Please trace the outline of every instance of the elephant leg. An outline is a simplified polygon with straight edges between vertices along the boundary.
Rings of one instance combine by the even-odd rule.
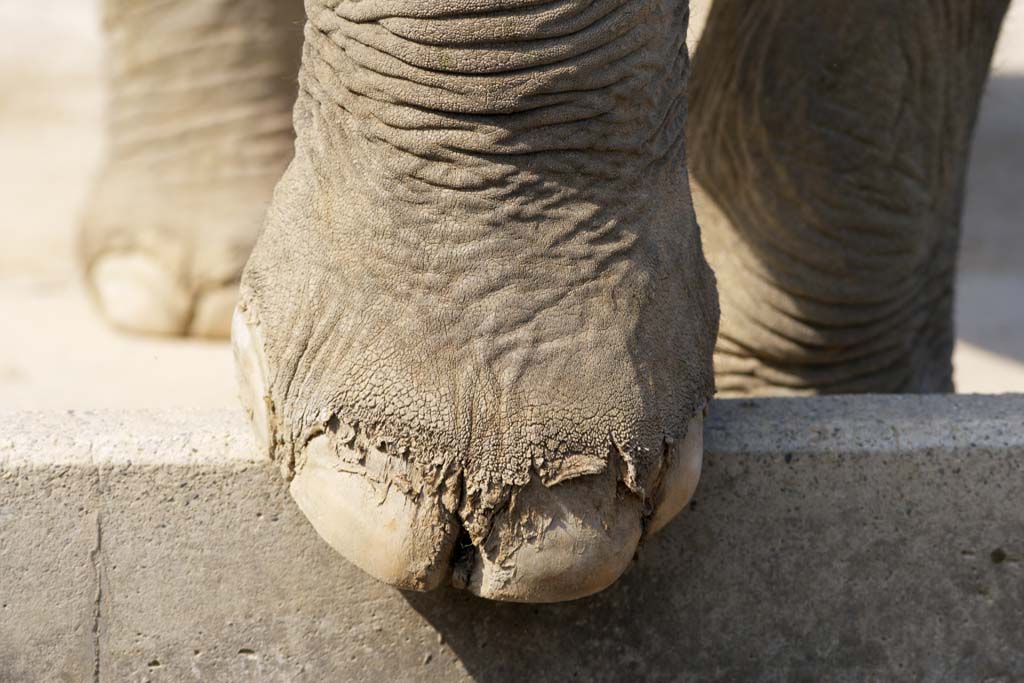
[[[642,537],[661,527],[687,503],[700,471],[703,408],[713,392],[712,354],[718,314],[713,277],[703,256],[689,191],[684,154],[687,2],[683,0],[478,0],[369,2],[310,0],[295,120],[297,153],[275,192],[265,229],[245,270],[233,336],[243,395],[259,441],[291,482],[291,492],[324,540],[369,574],[397,586],[425,591],[449,580],[487,598],[516,601],[555,601],[581,597],[606,587],[627,568]]]
[[[103,8],[108,47],[109,88],[107,157],[84,216],[79,241],[79,256],[93,297],[107,319],[122,329],[144,333],[227,337],[241,272],[256,239],[273,189],[292,155],[293,137],[290,114],[295,98],[301,39],[302,5],[298,0],[180,0],[176,2],[137,2],[133,0],[106,0]]]
[[[1007,0],[911,1],[717,0],[694,60],[688,133],[695,200],[709,259],[721,284],[722,328],[715,354],[716,377],[722,394],[745,394],[951,391],[952,298],[968,153],[980,99]]]

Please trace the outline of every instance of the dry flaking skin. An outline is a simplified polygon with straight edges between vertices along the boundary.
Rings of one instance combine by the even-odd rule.
[[[86,209],[79,242],[79,256],[91,291],[105,318],[122,329],[143,333],[227,337],[241,272],[258,234],[272,190],[292,155],[293,132],[289,115],[295,98],[303,16],[301,0],[224,0],[139,3],[132,0],[106,0],[103,7],[110,83],[108,157]]]
[[[428,590],[448,579],[486,598],[530,602],[568,600],[602,590],[626,570],[642,537],[678,513],[692,493],[700,470],[702,411],[713,392],[711,358],[719,316],[713,276],[703,257],[689,192],[684,149],[687,2],[675,0],[380,2],[311,2],[295,114],[296,156],[277,187],[264,231],[246,268],[233,334],[243,396],[260,442],[281,466],[299,505],[325,540],[368,573],[401,588]]]

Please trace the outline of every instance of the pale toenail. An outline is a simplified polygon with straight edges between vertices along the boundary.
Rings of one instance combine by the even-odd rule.
[[[171,335],[183,333],[187,327],[191,311],[191,298],[188,291],[168,272],[160,267],[149,258],[139,254],[117,254],[101,257],[91,269],[90,279],[100,305],[107,318],[116,326],[129,331]]]
[[[270,400],[267,379],[267,368],[263,348],[262,336],[257,323],[250,324],[246,311],[240,304],[235,310],[232,318],[231,337],[240,391],[240,399],[250,418],[258,448],[269,457],[271,453],[271,445],[269,415],[269,404]]]
[[[304,460],[291,483],[290,491],[294,499],[320,536],[345,558],[375,578],[400,588],[424,591],[438,587],[450,575],[450,561],[460,528],[453,514],[446,510],[432,490],[405,490],[397,482],[383,481],[369,471],[376,460],[389,479],[395,471],[414,467],[371,448],[360,452],[336,443],[331,436],[325,434],[314,438],[306,445],[303,454]]]
[[[680,443],[673,444],[666,451],[666,461],[662,467],[666,468],[661,478],[660,486],[655,495],[653,516],[648,520],[646,535],[655,534],[682,511],[695,493],[701,474],[703,454],[703,411],[692,418],[687,428],[687,433]]]
[[[481,597],[503,601],[526,602],[554,602],[581,598],[603,590],[617,580],[631,563],[642,535],[642,504],[639,498],[620,487],[616,473],[610,467],[607,472],[573,479],[548,488],[536,479],[514,494],[509,506],[495,517],[491,531],[478,552],[468,585],[470,591]]]

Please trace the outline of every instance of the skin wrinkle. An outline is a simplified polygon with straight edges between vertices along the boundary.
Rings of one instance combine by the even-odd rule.
[[[578,34],[619,9],[630,0],[619,0],[619,2],[587,3],[582,4],[569,2],[553,3],[554,7],[543,5],[517,14],[517,22],[511,25],[507,20],[508,13],[475,15],[469,23],[451,19],[413,19],[402,17],[384,18],[378,23],[396,36],[417,42],[422,45],[451,46],[466,44],[481,46],[519,40],[534,41],[542,39],[563,38]]]
[[[407,78],[411,76],[423,79],[423,83],[443,87],[450,87],[454,84],[465,84],[471,88],[493,91],[508,89],[503,87],[496,87],[495,78],[480,78],[489,74],[466,73],[463,78],[451,79],[440,73],[432,73],[430,65],[417,62],[403,62],[393,59],[393,55],[386,55],[380,51],[381,45],[360,54],[365,58],[359,61],[359,66],[373,70],[389,63]],[[531,92],[541,93],[545,92],[536,78],[537,75],[553,72],[557,76],[559,71],[549,67],[557,67],[558,63],[547,65],[534,65],[532,69],[517,68],[515,75],[520,77],[531,76],[528,84]],[[595,48],[588,47],[588,52],[600,52],[610,47],[621,50],[627,42],[606,40],[594,42]],[[578,60],[572,63],[573,70],[572,81],[578,84],[581,80],[580,67],[586,66],[585,62]],[[459,50],[444,49],[432,51],[444,55],[461,54]],[[449,56],[449,61],[461,63],[477,63],[468,59],[458,60]],[[491,114],[496,113],[496,108],[492,105],[480,112]],[[520,46],[518,50],[528,57],[531,52]],[[512,79],[504,78],[501,84],[516,83]],[[430,101],[430,108],[436,108],[437,100]],[[463,90],[456,94],[467,95],[472,90]],[[402,104],[418,104],[415,102],[402,100]],[[344,65],[335,62],[332,66],[339,68]],[[400,69],[399,64],[412,68]],[[634,28],[640,28],[634,20]],[[604,67],[605,63],[594,65]],[[344,45],[338,49],[345,49]]]
[[[486,147],[483,145],[475,145],[477,146],[477,150],[485,150]],[[579,139],[579,135],[572,135],[570,136],[566,136],[570,138],[570,139],[574,137]],[[467,120],[467,121],[469,125],[473,125],[475,122]],[[433,122],[428,122],[428,128],[432,125],[434,125]],[[416,126],[416,127],[418,131],[421,127],[420,126]],[[313,88],[306,88],[308,89],[312,92]],[[543,152],[539,150],[538,149],[537,153]],[[422,135],[418,135],[418,137],[422,137]],[[332,84],[332,89],[334,86],[334,84]],[[435,126],[435,127],[440,128],[439,126]],[[365,114],[361,112],[360,112],[360,114]],[[513,151],[509,151],[513,153],[515,152]],[[496,152],[498,151],[492,151],[494,152],[492,153]],[[315,97],[315,91],[313,94],[314,94]],[[507,128],[507,124],[505,124],[506,126]],[[582,128],[586,129],[586,127]],[[373,116],[372,113],[371,116]]]
[[[454,19],[463,18],[469,15],[483,17],[502,15],[509,19],[515,19],[524,13],[528,14],[534,8],[562,3],[566,0],[458,0],[454,2],[438,2],[431,0],[392,2],[388,0],[341,0],[337,2],[325,2],[320,5],[347,19],[360,22],[375,21],[394,18],[431,19]],[[579,5],[585,4],[586,0],[569,0]]]
[[[877,273],[850,259],[844,259],[840,250],[852,248],[844,245],[835,248],[841,253],[830,268],[811,269],[798,260],[791,260],[787,254],[775,253],[772,259],[759,258],[758,252],[746,246],[731,255],[735,261],[741,263],[748,274],[765,282],[785,281],[785,300],[796,300],[811,306],[819,305],[836,309],[834,319],[856,322],[851,309],[864,307],[898,309],[901,304],[905,304],[919,283],[904,271],[899,278],[885,272]],[[874,283],[862,285],[852,281],[840,295],[821,287],[822,278],[835,277],[837,270],[844,272],[857,272],[866,277],[878,278]],[[924,273],[929,267],[923,263],[916,266],[910,274]],[[754,243],[750,246],[767,248],[768,245]],[[860,224],[853,224],[851,231],[857,228]],[[770,295],[766,294],[766,300],[771,302]],[[876,256],[883,255],[875,251]]]
[[[770,305],[774,312],[786,316],[787,323],[781,326],[777,317],[773,323],[767,321],[762,303],[758,304],[756,298],[749,301],[753,313],[745,313],[746,325],[745,338],[750,338],[751,325],[761,330],[760,341],[751,341],[749,348],[769,362],[783,362],[792,352],[802,359],[801,363],[807,364],[834,363],[838,360],[862,356],[876,351],[871,345],[880,345],[879,334],[885,335],[892,326],[886,317],[893,315],[892,310],[871,326],[858,325],[855,321],[843,320],[843,311],[830,309],[827,305],[818,307],[815,314],[807,314],[806,302],[797,305],[796,312],[781,311],[778,306]],[[824,322],[823,314],[835,316],[838,323],[831,325]],[[877,317],[877,312],[865,308],[865,314]],[[744,310],[736,306],[730,315],[737,315]],[[840,331],[847,341],[840,342],[839,335]],[[779,342],[784,340],[786,344],[780,348]],[[793,330],[792,334],[787,334],[786,330]],[[723,335],[722,340],[727,339],[729,335]]]
[[[486,540],[494,514],[536,475],[548,484],[608,470],[609,440],[621,445],[633,496],[645,497],[663,458],[665,434],[681,441],[689,420],[711,393],[710,353],[717,316],[712,276],[702,258],[686,185],[683,139],[685,110],[685,2],[649,0],[639,3],[586,4],[548,4],[531,15],[548,37],[507,47],[511,61],[481,59],[500,20],[528,33],[515,17],[490,14],[478,37],[455,31],[456,46],[436,45],[438,20],[424,23],[429,39],[417,41],[417,3],[392,3],[389,8],[401,21],[366,14],[373,6],[311,2],[295,121],[299,135],[295,160],[279,186],[260,242],[249,265],[243,293],[264,335],[274,410],[285,426],[282,453],[301,448],[331,414],[369,436],[399,443],[424,479],[423,496],[436,496],[437,475],[427,464],[439,459],[464,479],[465,493],[456,512],[476,544]],[[338,19],[341,11],[364,12],[359,21],[402,26],[402,34]],[[438,69],[447,54],[460,69]]]
[[[745,277],[756,282],[748,282],[748,287],[738,288],[728,294],[748,294],[757,299],[754,308],[768,306],[789,316],[799,315],[800,310],[812,309],[820,312],[808,320],[823,327],[868,324],[888,315],[898,315],[914,296],[915,290],[906,286],[914,279],[904,277],[893,282],[885,294],[876,301],[865,293],[854,292],[842,299],[828,296],[829,291],[823,291],[814,279],[818,272],[805,273],[778,254],[770,263],[752,244],[730,243],[729,257],[742,271]],[[776,292],[772,286],[781,271],[791,275],[784,292]],[[710,207],[706,209],[709,216],[719,209]]]
[[[586,57],[624,40],[625,35],[636,31],[649,13],[649,2],[634,2],[620,5],[592,24],[568,35],[541,40],[515,41],[515,36],[503,36],[500,42],[481,40],[475,20],[471,22],[473,37],[471,42],[448,41],[446,34],[444,44],[422,44],[410,38],[397,36],[379,24],[356,24],[340,20],[336,22],[324,21],[319,29],[330,36],[342,50],[353,44],[368,48],[371,59],[361,61],[361,66],[368,67],[373,56],[386,55],[414,69],[413,73],[425,72],[442,77],[455,74],[480,76],[486,74],[499,75],[567,64],[571,60],[575,63],[586,62]]]
[[[547,105],[558,105],[564,96],[560,93],[547,94],[541,93],[541,97],[534,97],[529,100],[529,105],[518,105],[514,108],[507,108],[503,111],[493,112],[488,110],[492,107],[492,103],[485,101],[472,103],[469,108],[464,107],[462,111],[448,111],[456,108],[448,105],[445,112],[440,116],[433,114],[432,110],[420,103],[396,100],[394,104],[399,105],[405,108],[396,110],[400,113],[426,114],[428,128],[438,118],[448,118],[443,114],[458,113],[473,115],[481,106],[490,117],[495,113],[521,114],[523,110],[536,110]],[[367,90],[350,89],[346,90],[354,95],[367,97],[372,96],[377,100],[381,100],[379,93]],[[536,88],[538,81],[525,81],[519,76],[520,82],[531,88]],[[515,121],[505,121],[498,119],[494,121],[506,126]],[[604,85],[599,79],[593,92],[599,92],[598,88]],[[350,102],[340,102],[343,107],[350,108]],[[463,120],[479,123],[479,119],[468,118]],[[427,94],[437,91],[432,87],[427,90]],[[601,106],[595,106],[596,111],[602,111]],[[453,95],[457,97],[461,94],[453,91]],[[390,101],[386,96],[382,101]],[[603,78],[613,78],[607,75]],[[451,99],[445,99],[447,104]]]
[[[837,4],[834,12],[806,11],[798,3],[766,2],[751,6],[726,0],[717,2],[695,62],[690,130],[695,176],[710,206],[703,218],[710,259],[724,282],[722,341],[727,345],[715,360],[725,393],[778,381],[780,386],[833,391],[931,391],[950,387],[951,293],[968,143],[1005,0],[980,0],[955,9],[927,0],[897,5],[876,2],[879,16],[868,21],[869,7]],[[750,355],[740,375],[731,376],[736,353]],[[776,106],[780,95],[790,100],[786,108]]]
[[[793,368],[814,369],[829,369],[832,373],[837,366],[851,372],[866,365],[891,365],[892,357],[906,351],[906,341],[889,339],[884,335],[859,334],[844,345],[837,344],[831,336],[819,335],[816,342],[790,334],[777,328],[765,328],[761,321],[745,312],[737,312],[743,315],[748,326],[756,326],[762,335],[773,338],[772,351],[766,354],[761,347],[746,347],[744,342],[726,335],[720,336],[718,345],[722,353],[728,353],[731,344],[733,353],[740,352],[762,356],[773,367],[789,366]],[[792,363],[787,360],[796,354],[801,360],[797,363]]]
[[[826,372],[816,378],[819,384],[809,385],[803,368],[793,368],[791,373],[787,373],[786,369],[773,366],[756,365],[744,373],[731,374],[725,377],[720,388],[723,391],[735,391],[735,382],[741,382],[747,396],[771,396],[816,395],[822,393],[870,393],[872,384],[876,383],[880,375],[884,376],[896,386],[906,386],[912,379],[912,369],[897,358],[889,365],[871,368],[866,371],[854,370],[836,382]]]
[[[720,335],[719,349],[727,353],[731,344],[744,348],[744,353],[755,355],[768,354],[773,364],[791,364],[795,367],[804,367],[852,364],[884,351],[906,346],[909,341],[885,334],[895,323],[895,318],[882,320],[877,326],[868,328],[858,327],[827,329],[817,320],[807,321],[780,311],[780,316],[788,322],[784,325],[766,326],[763,315],[747,311],[730,299],[730,310],[743,317],[747,330],[756,329],[757,333],[749,332],[741,338],[734,338],[727,334]],[[922,294],[921,298],[931,306],[948,295],[946,287],[932,287],[932,294]],[[799,362],[791,363],[788,359],[798,357]],[[922,311],[914,315],[925,315],[923,304]],[[759,346],[746,346],[752,343]],[[837,340],[842,335],[843,341]]]
[[[796,356],[800,358],[799,367],[830,366],[842,367],[846,373],[854,373],[875,355],[887,357],[889,361],[875,361],[888,363],[906,353],[908,340],[895,340],[885,333],[901,322],[905,323],[907,310],[918,311],[917,315],[936,315],[929,312],[944,310],[935,302],[949,295],[948,284],[951,274],[940,271],[925,279],[921,289],[913,292],[912,299],[918,306],[909,306],[907,302],[893,308],[874,325],[858,324],[854,321],[831,327],[823,322],[823,317],[802,318],[799,306],[794,313],[779,307],[774,308],[791,324],[767,326],[763,313],[764,304],[773,306],[774,296],[752,301],[749,309],[734,301],[735,292],[727,291],[722,295],[727,307],[734,315],[743,315],[745,323],[740,329],[746,329],[745,343],[724,332],[720,337],[717,352],[724,352],[731,342],[746,347],[745,352],[754,355],[758,355],[774,365],[788,365],[787,359]],[[803,333],[787,334],[786,330],[792,329],[793,324],[799,324]],[[760,331],[760,341],[749,333],[752,328]],[[726,369],[723,365],[719,370],[720,375]]]

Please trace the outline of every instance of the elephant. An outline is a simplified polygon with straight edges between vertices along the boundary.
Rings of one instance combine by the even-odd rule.
[[[703,419],[712,396],[950,391],[953,330],[951,299],[970,141],[995,42],[1010,0],[860,0],[716,0],[692,61],[687,46],[689,0],[305,0],[198,0],[153,4],[105,0],[111,66],[110,153],[83,223],[80,254],[92,296],[109,321],[132,332],[232,337],[242,399],[261,451],[279,466],[298,505],[324,540],[365,572],[400,589],[428,591],[447,581],[493,601],[552,602],[581,598],[610,586],[627,570],[640,546],[688,505],[701,473]]]

